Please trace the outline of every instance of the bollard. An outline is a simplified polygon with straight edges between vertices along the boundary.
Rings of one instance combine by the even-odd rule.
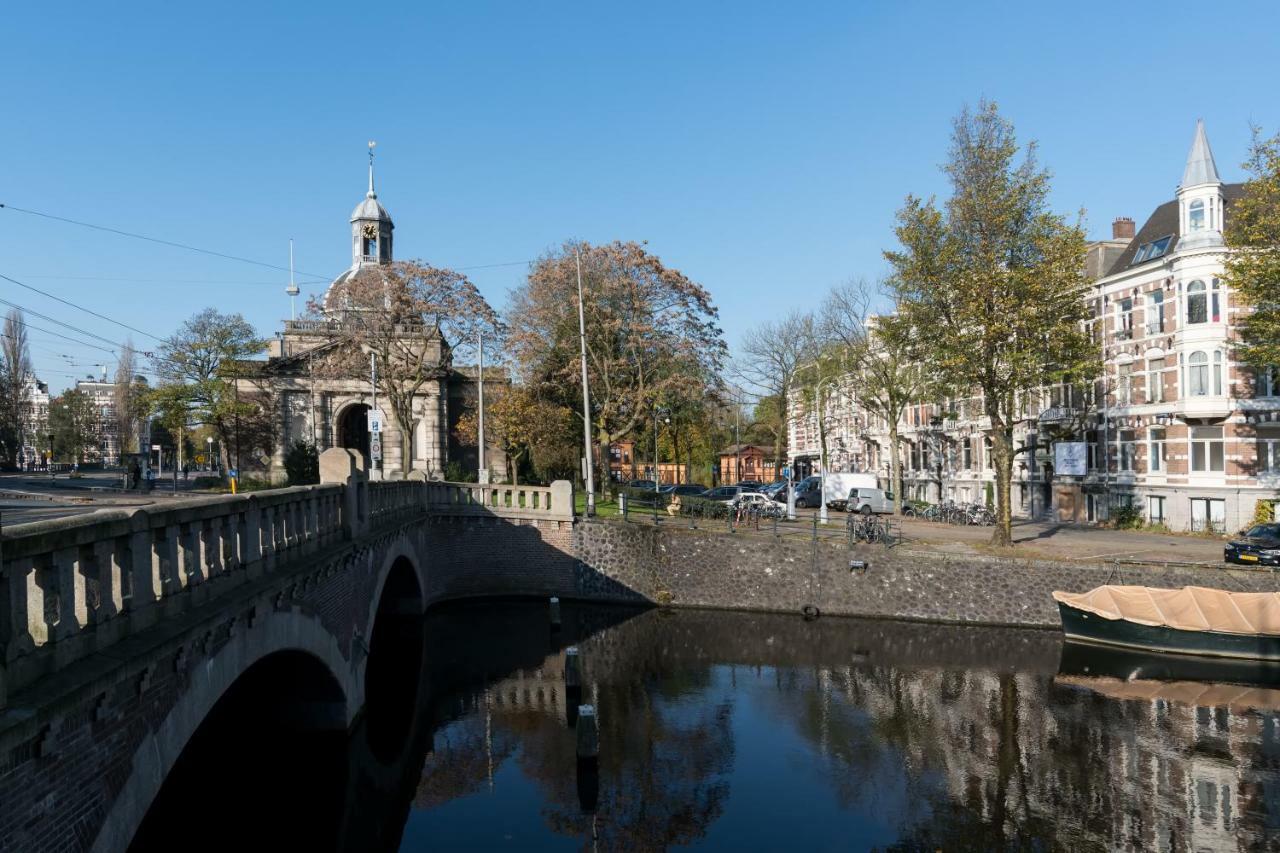
[[[570,646],[565,651],[564,680],[567,689],[580,689],[581,685],[581,674],[579,650],[576,646]]]
[[[578,719],[576,728],[577,736],[577,758],[582,759],[598,758],[599,750],[599,739],[595,706],[588,704],[578,706]]]
[[[629,521],[628,512],[628,505],[627,496],[624,492],[620,492],[618,496],[619,511],[625,521]]]
[[[552,596],[549,601],[549,612],[550,622],[552,630],[559,630],[561,626],[561,622],[560,601],[558,597]]]

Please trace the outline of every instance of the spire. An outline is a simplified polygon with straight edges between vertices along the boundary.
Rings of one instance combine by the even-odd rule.
[[[1205,184],[1217,184],[1221,182],[1216,168],[1216,164],[1205,133],[1203,120],[1198,118],[1195,136],[1188,157],[1181,186],[1188,187]]]
[[[376,195],[374,181],[374,150],[376,146],[376,141],[368,141],[369,157],[369,179],[367,197],[372,199],[376,199]]]

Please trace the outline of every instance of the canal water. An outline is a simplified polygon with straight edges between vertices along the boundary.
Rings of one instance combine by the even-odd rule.
[[[404,789],[408,804],[396,814],[399,849],[656,850],[672,847],[733,850],[1280,850],[1280,692],[1113,677],[1133,673],[1129,662],[1066,654],[1058,633],[711,611],[631,611],[567,606],[560,630],[552,631],[544,604],[472,603],[438,608],[428,615],[425,726]],[[594,704],[599,719],[599,759],[584,763],[576,756],[578,704]],[[564,645],[579,648],[583,672],[581,691],[565,687]]]
[[[561,624],[553,628],[546,603],[483,601],[436,606],[424,618],[400,615],[376,630],[370,642],[364,710],[351,732],[314,712],[342,699],[321,664],[302,653],[278,655],[251,669],[211,713],[163,784],[130,848],[137,851],[261,849],[361,851],[484,850],[538,851],[704,849],[708,850],[1055,851],[1280,851],[1280,687],[1212,684],[1203,675],[1164,671],[1162,662],[1088,652],[1062,642],[1057,632],[711,611],[631,610],[564,603]],[[599,755],[593,762],[577,757],[580,704],[597,708]],[[565,684],[565,650],[579,649],[581,687]],[[213,799],[209,816],[190,805]]]

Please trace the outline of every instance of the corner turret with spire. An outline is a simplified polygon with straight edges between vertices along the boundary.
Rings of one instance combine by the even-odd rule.
[[[1179,248],[1197,248],[1223,245],[1222,235],[1224,203],[1223,185],[1201,120],[1197,121],[1195,134],[1177,196],[1179,204],[1180,228]]]

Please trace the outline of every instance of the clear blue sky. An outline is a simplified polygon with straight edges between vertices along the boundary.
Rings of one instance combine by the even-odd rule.
[[[853,276],[882,274],[895,211],[907,193],[940,193],[950,120],[965,102],[994,98],[1055,174],[1053,204],[1063,212],[1085,208],[1090,235],[1104,237],[1118,214],[1141,219],[1174,192],[1198,116],[1204,118],[1224,178],[1238,181],[1251,121],[1279,130],[1280,7],[1273,3],[693,3],[687,2],[606,3],[11,4],[4,16],[0,202],[284,265],[292,236],[299,270],[327,279],[349,265],[347,216],[365,191],[365,141],[377,139],[379,195],[396,221],[396,254],[460,268],[525,261],[566,239],[639,239],[713,292],[731,346],[751,325],[819,299],[824,290]],[[242,312],[267,335],[289,314],[283,273],[0,211],[0,272],[161,336],[206,305]],[[107,355],[33,331],[37,370],[57,390]],[[2,297],[118,341],[128,332],[0,280]],[[469,271],[488,298],[500,306],[525,272],[520,264]]]

